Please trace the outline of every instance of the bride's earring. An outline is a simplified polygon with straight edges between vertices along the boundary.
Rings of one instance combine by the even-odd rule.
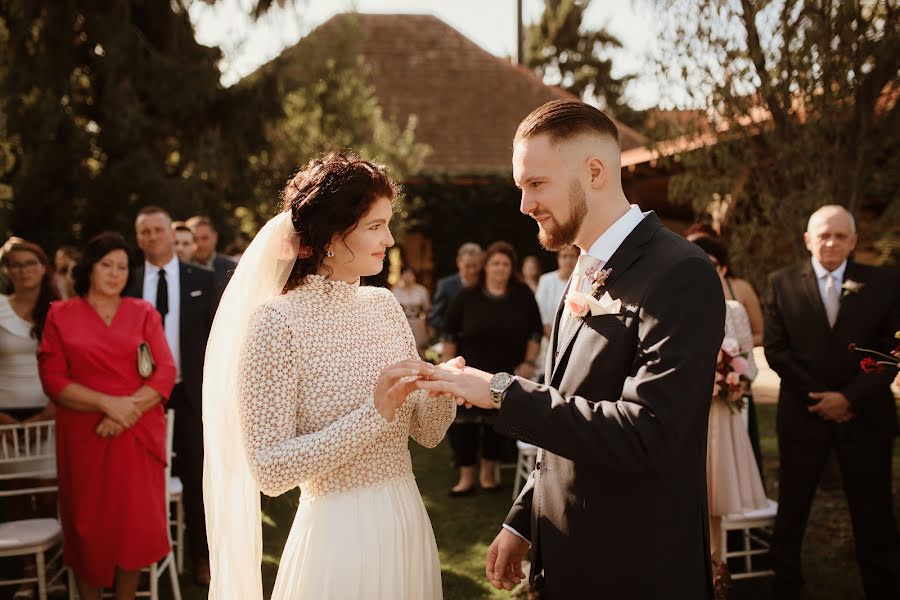
[[[331,258],[335,256],[333,251],[331,249],[327,249],[326,252],[325,256]]]

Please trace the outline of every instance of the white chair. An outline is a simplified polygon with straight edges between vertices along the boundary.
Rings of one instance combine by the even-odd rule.
[[[170,516],[170,527],[174,527],[174,540],[172,544],[175,551],[177,570],[179,574],[184,572],[184,536],[185,528],[183,496],[183,484],[179,477],[170,475],[168,491],[170,504],[174,506],[174,510],[175,518],[173,523]],[[171,505],[169,514],[171,515]]]
[[[182,600],[180,586],[178,579],[177,566],[174,551],[170,550],[166,557],[141,571],[149,574],[149,590],[138,590],[136,597],[148,597],[152,600],[159,600],[159,581],[162,577],[164,572],[168,571],[172,589],[172,597],[176,600]],[[166,440],[165,440],[167,460],[165,471],[165,480],[167,484],[165,507],[167,515],[169,514],[172,494],[171,484],[172,480],[171,473],[172,451],[174,431],[174,411],[169,409],[166,413]],[[69,596],[70,600],[77,598],[77,587],[75,583],[73,573],[69,569]],[[171,527],[167,527],[170,546],[172,545]],[[104,593],[102,597],[114,597],[113,593]]]
[[[518,497],[521,487],[531,474],[534,469],[538,450],[538,447],[521,441],[517,441],[518,455],[515,470],[512,497],[514,501]]]
[[[17,489],[0,489],[0,497],[27,496],[34,494],[57,492],[56,480],[55,423],[50,421],[32,423],[0,426],[0,482],[22,480],[22,484],[30,486]],[[42,518],[0,522],[0,557],[34,557],[36,568],[36,576],[0,581],[0,586],[6,586],[37,583],[39,599],[47,600],[47,586],[62,578],[64,571],[62,564],[62,531],[58,519]],[[51,485],[34,485],[35,480],[53,481]],[[48,572],[52,572],[52,576],[48,579]],[[54,550],[51,554],[48,559],[47,553]]]
[[[744,513],[727,515],[722,518],[720,547],[724,549],[723,558],[726,562],[731,558],[743,558],[743,570],[738,572],[732,571],[731,578],[735,580],[774,575],[772,569],[763,569],[754,564],[753,557],[768,554],[769,550],[769,541],[753,532],[753,530],[764,530],[771,534],[778,506],[777,502],[767,498],[767,506],[762,509]],[[727,545],[728,531],[742,531],[740,548],[730,549]]]

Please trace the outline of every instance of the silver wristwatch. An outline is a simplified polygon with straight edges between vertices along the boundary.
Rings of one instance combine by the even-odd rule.
[[[501,372],[494,375],[490,383],[490,392],[493,408],[499,409],[500,408],[506,391],[516,378],[508,373]]]

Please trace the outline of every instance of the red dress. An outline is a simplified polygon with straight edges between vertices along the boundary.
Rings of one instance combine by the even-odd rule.
[[[63,530],[65,561],[80,578],[95,586],[112,586],[116,566],[126,570],[136,570],[162,558],[169,552],[165,495],[165,416],[162,403],[146,411],[135,425],[114,438],[98,438],[94,429],[104,417],[102,413],[77,411],[57,404],[56,425],[60,516]],[[46,394],[54,400],[68,384],[77,383],[96,391],[117,396],[129,395],[147,384],[167,399],[173,389],[176,373],[159,314],[151,304],[138,299],[124,297],[109,327],[92,306],[82,297],[51,304],[38,354],[40,375]],[[142,341],[149,343],[156,365],[155,372],[145,381],[137,371],[137,348]]]

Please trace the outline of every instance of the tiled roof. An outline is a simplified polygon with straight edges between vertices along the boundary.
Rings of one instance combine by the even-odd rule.
[[[545,84],[530,70],[491,54],[436,17],[428,15],[393,14],[342,14],[332,17],[297,44],[314,43],[316,39],[328,39],[330,30],[339,28],[345,19],[358,19],[358,44],[355,51],[364,57],[373,70],[372,79],[381,106],[402,124],[410,114],[417,117],[416,139],[430,146],[432,150],[425,162],[424,172],[470,174],[510,170],[511,142],[519,122],[536,107],[550,100],[573,97],[568,92]],[[647,141],[641,135],[619,123],[623,151],[641,146]],[[291,50],[287,50],[278,60],[289,62]]]

